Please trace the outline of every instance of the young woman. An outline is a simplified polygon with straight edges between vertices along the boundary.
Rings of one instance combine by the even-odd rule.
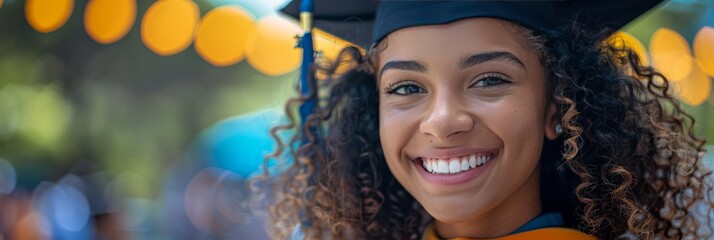
[[[319,108],[290,142],[281,145],[273,157],[292,159],[278,173],[265,173],[276,194],[271,209],[271,234],[277,239],[304,237],[310,239],[468,239],[491,238],[514,239],[609,239],[623,237],[650,239],[708,238],[712,233],[711,172],[700,163],[704,141],[691,134],[694,120],[680,109],[678,102],[671,97],[667,80],[652,68],[642,65],[635,54],[616,40],[605,40],[609,32],[577,22],[563,26],[558,18],[527,7],[550,9],[550,2],[509,3],[486,1],[425,2],[387,1],[381,4],[375,22],[374,46],[364,55],[356,48],[346,48],[332,66],[317,67],[317,76],[323,76]],[[305,99],[293,99],[286,105],[291,120],[296,107]],[[290,128],[294,125],[276,127],[273,133]]]

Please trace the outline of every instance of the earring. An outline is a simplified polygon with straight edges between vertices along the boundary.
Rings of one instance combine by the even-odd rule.
[[[563,132],[564,131],[562,125],[560,124],[556,124],[555,126],[555,130],[558,135],[561,135]]]

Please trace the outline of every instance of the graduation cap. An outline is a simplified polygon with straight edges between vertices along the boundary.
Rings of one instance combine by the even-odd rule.
[[[309,68],[313,62],[313,51],[311,30],[314,26],[357,45],[366,48],[378,42],[390,33],[403,28],[425,25],[445,24],[463,19],[479,17],[499,18],[517,23],[533,30],[543,32],[560,28],[574,21],[584,22],[589,27],[614,31],[622,27],[664,0],[516,0],[504,1],[482,0],[433,1],[423,0],[305,0],[294,0],[281,11],[301,20],[301,24],[305,32],[298,44],[304,50],[301,71],[301,89],[303,96],[309,99],[299,109],[304,124],[306,118],[314,109],[316,95],[311,87],[316,85],[313,78],[309,76]],[[309,93],[313,93],[312,98],[308,98]]]
[[[417,0],[413,1],[403,0],[314,0],[314,10],[312,14],[314,26],[357,45],[365,48],[378,41],[390,33],[399,29],[414,26],[424,25],[443,24],[474,17],[487,17],[498,18],[515,22],[536,31],[554,29],[569,23],[574,20],[581,21],[595,28],[607,28],[614,31],[622,27],[658,4],[664,0],[521,0],[499,1],[477,0],[437,1]],[[294,0],[281,11],[298,19],[300,13],[299,6],[301,0]]]

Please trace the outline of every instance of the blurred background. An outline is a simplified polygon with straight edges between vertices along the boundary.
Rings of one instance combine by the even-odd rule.
[[[264,155],[272,151],[273,144],[267,133],[269,127],[285,120],[282,111],[283,103],[293,95],[302,51],[294,48],[296,35],[300,33],[297,22],[278,13],[288,0],[0,0],[0,239],[265,239],[262,214],[248,210],[246,180],[259,170]],[[709,0],[673,0],[646,14],[616,34],[672,80],[673,92],[697,120],[696,133],[714,142],[714,97],[711,93],[714,74],[714,2]],[[318,30],[315,42],[318,52],[318,61],[334,57],[347,42]],[[714,165],[711,152],[704,161],[710,166]]]

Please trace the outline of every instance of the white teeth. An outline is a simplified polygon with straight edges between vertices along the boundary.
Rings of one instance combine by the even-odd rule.
[[[458,158],[444,159],[432,158],[423,160],[423,167],[429,172],[439,174],[453,174],[457,173],[481,166],[490,160],[490,156],[477,156],[475,154]]]
[[[468,159],[466,157],[461,160],[461,166],[460,170],[463,171],[465,171],[469,169],[470,168]]]
[[[449,162],[449,173],[457,173],[461,171],[460,164],[460,160],[456,158],[451,158]]]
[[[439,161],[438,162],[438,166],[437,173],[449,173],[449,164],[445,161],[441,160]]]

